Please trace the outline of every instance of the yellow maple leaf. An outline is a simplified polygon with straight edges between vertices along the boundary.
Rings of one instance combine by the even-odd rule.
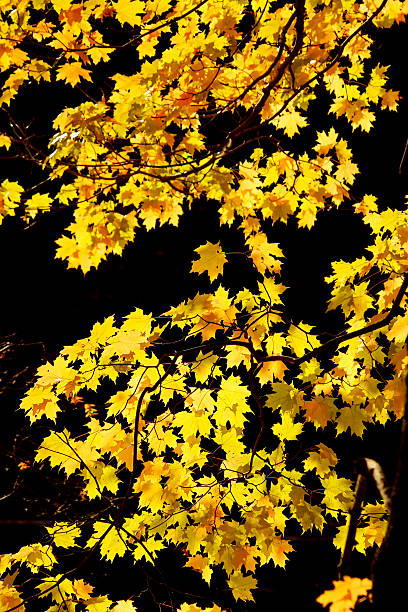
[[[185,565],[186,567],[190,567],[199,572],[200,572],[204,580],[208,583],[210,583],[212,572],[211,562],[209,558],[205,557],[200,554],[197,554],[190,557]]]
[[[49,196],[49,194],[40,194],[35,194],[25,202],[25,206],[28,215],[33,219],[39,211],[49,210],[51,206],[52,200]]]
[[[22,400],[20,405],[23,410],[25,410],[31,421],[34,421],[41,418],[43,415],[52,420],[55,421],[60,408],[58,404],[58,399],[52,388],[39,385],[35,385],[29,389]]]
[[[65,548],[76,546],[75,539],[81,536],[81,530],[77,527],[68,523],[60,522],[62,523],[55,523],[53,527],[47,527],[47,530],[52,539],[55,546]]]
[[[0,212],[3,207],[13,208],[17,206],[20,201],[23,188],[17,182],[6,179],[0,184]],[[11,210],[7,210],[9,214],[14,214]]]
[[[335,174],[335,178],[342,183],[343,181],[349,184],[354,183],[355,175],[359,173],[358,166],[350,160],[346,160],[339,165]]]
[[[138,331],[143,333],[147,335],[151,332],[151,328],[153,319],[152,315],[146,314],[140,308],[136,308],[133,312],[126,316],[125,321],[122,326],[121,329],[125,331]]]
[[[228,583],[231,589],[233,596],[235,600],[254,601],[251,591],[257,587],[257,581],[252,575],[244,576],[240,571],[234,571],[230,577]]]
[[[275,424],[272,428],[273,433],[283,441],[288,440],[295,440],[301,433],[303,428],[301,423],[295,423],[292,417],[286,412],[282,414],[281,423]]]
[[[125,542],[123,540],[124,533],[122,532],[120,536],[116,528],[109,525],[111,524],[100,521],[96,521],[93,526],[94,530],[85,547],[91,548],[99,543],[100,545],[100,555],[110,561],[111,561],[117,556],[123,556],[127,549]]]
[[[262,366],[257,374],[257,376],[261,384],[264,385],[271,382],[275,379],[282,380],[287,367],[282,361],[276,360],[263,363]]]
[[[72,86],[75,86],[82,79],[92,81],[91,73],[87,70],[85,70],[80,62],[69,62],[71,63],[66,63],[57,70],[57,80],[64,80]]]
[[[313,226],[316,220],[318,209],[317,205],[312,202],[308,201],[302,201],[297,215],[299,219],[299,227],[306,227],[309,229]]]
[[[330,149],[336,145],[338,136],[337,132],[331,127],[328,133],[322,132],[317,132],[317,144],[314,148],[318,153],[322,155],[326,155]]]
[[[67,10],[69,9],[71,5],[71,1],[69,0],[52,0],[52,4],[54,8],[58,13],[62,10]]]
[[[294,410],[297,411],[298,401],[298,392],[293,386],[283,382],[273,383],[272,388],[273,393],[267,396],[266,406],[267,406],[273,409],[282,408],[292,414]]]
[[[286,540],[282,538],[278,537],[274,537],[270,543],[268,547],[268,551],[269,559],[272,559],[275,565],[282,567],[284,567],[286,563],[287,559],[286,553],[293,551],[292,545]]]
[[[199,254],[199,259],[193,262],[191,271],[200,274],[207,272],[211,282],[218,276],[223,273],[223,267],[227,260],[220,246],[219,242],[215,244],[208,242],[194,250]]]
[[[291,325],[288,332],[287,342],[297,356],[302,356],[305,352],[318,347],[320,343],[317,339],[316,336],[310,333],[312,326],[302,323],[298,325]]]
[[[10,148],[11,144],[11,139],[7,136],[3,134],[0,134],[0,147],[4,147],[8,150]]]
[[[68,365],[68,363],[62,356],[58,356],[56,360],[52,363],[47,363],[39,367],[37,371],[38,380],[37,385],[45,387],[51,387],[55,385],[55,389],[57,395],[63,392],[67,395],[71,393],[75,387],[79,379],[78,371]]]
[[[100,596],[91,598],[86,601],[86,612],[107,612],[110,610],[110,606],[112,602],[107,596]]]
[[[281,263],[277,258],[283,257],[283,252],[276,243],[269,243],[266,236],[262,233],[259,232],[248,237],[246,241],[251,250],[250,256],[254,264],[261,274],[264,274],[267,269],[268,269],[275,273],[279,273],[281,268]]]
[[[403,317],[399,317],[395,322],[388,333],[386,334],[389,339],[398,342],[404,342],[408,336],[408,315]]]
[[[361,108],[354,113],[352,118],[351,123],[353,130],[359,126],[363,131],[369,132],[372,127],[375,120],[375,115],[366,108]]]
[[[314,527],[321,532],[323,528],[324,524],[324,520],[322,514],[322,508],[316,505],[312,505],[304,501],[295,505],[293,511],[297,521],[299,522],[302,528],[302,533],[309,530],[311,531]]]
[[[268,278],[264,277],[262,282],[258,282],[258,287],[261,298],[267,302],[272,305],[277,304],[281,304],[282,302],[280,295],[282,293],[288,288],[281,284],[276,283],[273,277]]]
[[[101,496],[103,489],[116,493],[120,483],[119,479],[116,475],[116,471],[114,467],[109,465],[105,465],[101,462],[98,461],[93,463],[88,462],[85,470],[82,470],[82,477],[87,481],[87,485],[84,490],[90,499],[93,499],[98,496]]]
[[[111,610],[111,612],[135,612],[137,609],[132,601],[119,600],[116,604]]]
[[[159,41],[158,37],[156,32],[151,36],[145,37],[138,46],[137,49],[139,56],[141,59],[147,56],[152,57],[155,53],[156,47]]]
[[[365,215],[368,213],[377,211],[377,206],[376,202],[377,200],[376,196],[369,194],[365,194],[360,202],[353,205],[356,211],[357,212]]]
[[[64,470],[68,475],[73,474],[76,470],[80,468],[81,459],[75,451],[75,442],[70,436],[66,429],[62,432],[53,432],[47,437],[43,441],[38,451],[37,450],[35,461],[49,460],[51,467],[59,467]]]
[[[279,115],[276,121],[277,127],[283,129],[286,134],[291,138],[294,134],[299,132],[299,128],[307,126],[307,120],[295,109],[290,111],[286,111]]]
[[[244,410],[249,410],[246,401],[250,395],[250,392],[246,386],[242,384],[241,379],[237,376],[232,375],[223,378],[218,392],[217,403],[225,409],[231,410],[238,406],[242,406]]]
[[[121,24],[127,23],[133,27],[141,23],[142,16],[145,11],[145,3],[140,0],[119,0],[113,4],[113,7],[116,11],[116,16],[118,20]]]
[[[360,596],[365,596],[372,587],[372,581],[367,578],[363,579],[346,576],[344,576],[343,580],[333,581],[334,587],[332,590],[327,590],[318,597],[316,601],[325,607],[330,604],[329,612],[351,612]]]
[[[353,493],[351,489],[352,483],[349,479],[339,477],[334,473],[330,473],[321,480],[324,492],[323,503],[327,506],[326,509],[327,512],[337,517],[337,510],[349,511],[349,509],[354,497]]]
[[[117,330],[114,325],[114,317],[112,315],[104,319],[103,323],[96,322],[93,327],[89,339],[89,343],[91,347],[95,349],[107,343],[108,339],[114,335]]]
[[[152,513],[156,513],[163,505],[163,489],[160,483],[160,477],[156,468],[155,470],[152,462],[148,462],[145,466],[144,470],[135,485],[135,492],[141,492],[140,501],[140,505],[148,508]],[[160,464],[156,467],[163,472],[165,471]]]
[[[321,374],[321,368],[319,362],[313,357],[311,360],[301,365],[302,375],[302,380],[305,382],[315,381],[317,377]]]
[[[369,419],[366,411],[358,406],[352,406],[344,406],[340,411],[340,415],[336,418],[336,425],[338,433],[345,432],[349,428],[351,433],[356,435],[362,438],[365,427],[363,422],[364,420],[368,421]]]
[[[330,468],[336,465],[338,461],[337,457],[332,450],[322,443],[318,445],[318,452],[313,451],[309,453],[308,457],[303,463],[305,470],[310,470],[310,471],[315,469],[318,476],[324,476],[330,472]]]

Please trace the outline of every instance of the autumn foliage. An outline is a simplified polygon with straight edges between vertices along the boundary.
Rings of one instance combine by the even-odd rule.
[[[371,588],[371,580],[367,579],[352,578],[346,575],[343,580],[338,581],[334,581],[334,588],[327,591],[318,597],[317,601],[324,606],[329,606],[329,612],[351,612],[359,598],[366,595]]]
[[[216,201],[220,224],[241,235],[243,251],[230,253],[220,241],[208,240],[191,253],[191,273],[207,279],[209,288],[154,316],[136,307],[122,320],[113,315],[90,326],[89,336],[63,348],[54,362],[42,365],[20,404],[32,424],[40,420],[46,430],[34,461],[80,482],[83,513],[48,525],[43,539],[1,556],[1,610],[30,609],[31,601],[42,597],[43,610],[131,612],[139,606],[127,586],[121,600],[84,579],[82,560],[98,556],[111,565],[124,556],[128,564],[154,563],[163,549],[175,547],[184,554],[186,564],[210,584],[214,568],[219,567],[235,601],[254,601],[260,565],[283,566],[294,552],[289,532],[324,534],[328,520],[337,524],[336,548],[343,548],[354,483],[342,470],[342,462],[321,433],[363,436],[367,424],[402,417],[407,360],[405,342],[408,331],[408,212],[405,204],[382,203],[369,193],[356,200],[351,191],[359,170],[352,156],[351,133],[372,130],[379,111],[397,111],[399,94],[387,87],[387,67],[371,62],[376,30],[404,21],[408,3],[398,1],[300,0],[290,3],[203,0],[194,5],[184,0],[0,0],[1,19],[0,64],[3,76],[0,104],[13,117],[13,105],[30,88],[52,85],[76,91],[75,101],[50,118],[48,148],[37,145],[14,121],[0,137],[5,155],[21,155],[37,166],[45,179],[34,186],[27,179],[3,181],[0,186],[0,218],[18,214],[30,223],[39,214],[68,206],[73,220],[57,240],[56,256],[86,273],[112,254],[122,255],[141,227],[151,231],[164,224],[178,225],[180,217],[197,202]],[[268,227],[295,219],[299,228],[311,228],[324,210],[350,205],[371,231],[371,241],[363,257],[351,262],[335,261],[327,281],[332,291],[328,309],[340,312],[344,330],[327,340],[326,330],[291,318],[285,313],[285,252],[268,237]],[[380,502],[364,506],[364,526],[357,529],[356,548],[362,552],[382,541],[388,511]],[[327,131],[316,131],[310,123],[311,107],[323,91],[330,99]],[[224,268],[239,270],[243,262],[250,262],[252,278],[237,290],[224,281]],[[337,586],[332,601],[327,593],[319,598],[323,604],[349,597],[347,588]],[[189,599],[178,612],[204,611]],[[116,57],[128,51],[133,61],[121,67]],[[221,612],[217,600],[204,610]],[[94,406],[82,399],[94,393]]]

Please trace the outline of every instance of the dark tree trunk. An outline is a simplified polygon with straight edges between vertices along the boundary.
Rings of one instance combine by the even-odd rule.
[[[408,610],[408,394],[407,392],[404,414],[402,420],[400,445],[398,457],[396,474],[392,489],[390,514],[387,531],[382,544],[373,562],[372,568],[373,588],[373,609],[377,612]],[[408,386],[408,376],[405,382]]]

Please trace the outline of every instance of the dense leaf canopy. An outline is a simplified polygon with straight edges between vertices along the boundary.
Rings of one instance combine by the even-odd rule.
[[[369,193],[356,199],[351,191],[359,170],[352,152],[352,132],[372,130],[379,111],[397,111],[399,94],[387,86],[387,68],[372,59],[376,31],[404,21],[408,3],[397,0],[297,0],[291,3],[250,0],[203,0],[195,5],[183,0],[0,0],[1,19],[0,65],[3,75],[0,104],[11,120],[0,141],[6,156],[22,158],[35,166],[35,179],[8,177],[0,184],[0,218],[18,214],[29,223],[40,214],[63,208],[72,210],[72,221],[57,241],[56,256],[85,273],[113,254],[123,254],[142,228],[152,231],[163,224],[178,225],[180,217],[198,203],[216,204],[220,226],[238,234],[242,249],[232,252],[211,237],[192,255],[191,274],[207,283],[207,289],[154,316],[136,307],[122,321],[113,315],[92,325],[89,336],[63,348],[55,361],[42,365],[20,404],[32,424],[40,420],[45,431],[34,460],[78,483],[81,490],[76,512],[49,525],[43,539],[1,557],[1,610],[29,609],[40,596],[44,611],[136,611],[138,594],[125,585],[121,599],[89,582],[82,570],[91,558],[101,557],[105,563],[154,564],[162,549],[181,550],[187,567],[196,570],[209,585],[215,569],[220,570],[234,601],[253,602],[262,565],[284,566],[293,549],[290,533],[325,532],[328,524],[338,526],[334,546],[344,547],[346,519],[353,502],[353,487],[329,441],[339,434],[362,436],[368,423],[382,423],[402,417],[407,359],[408,214],[405,203],[382,203]],[[323,211],[348,205],[370,230],[371,239],[364,255],[354,261],[335,261],[327,281],[332,294],[327,309],[338,311],[343,331],[328,337],[327,330],[290,317],[285,309],[284,250],[270,239],[270,229],[294,218],[299,228],[312,228]],[[18,121],[18,101],[37,87],[47,92],[63,87],[65,104],[49,120],[47,143]],[[383,501],[364,506],[365,527],[357,530],[356,546],[360,553],[382,541],[388,513]],[[311,120],[314,103],[329,99],[327,129],[316,131]],[[224,269],[232,269],[238,278],[245,265],[242,286],[229,286]],[[368,586],[350,581],[337,592],[366,593]],[[203,610],[190,600],[180,604],[179,612]],[[202,604],[208,612],[221,611],[218,601]],[[321,604],[341,599],[324,595]]]

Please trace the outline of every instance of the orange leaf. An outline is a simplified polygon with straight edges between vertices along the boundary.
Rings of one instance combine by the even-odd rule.
[[[303,407],[306,412],[306,419],[309,421],[319,422],[318,423],[323,429],[327,424],[328,420],[330,419],[329,412],[329,405],[325,402],[321,400],[315,399],[309,400],[311,401],[306,401]]]

